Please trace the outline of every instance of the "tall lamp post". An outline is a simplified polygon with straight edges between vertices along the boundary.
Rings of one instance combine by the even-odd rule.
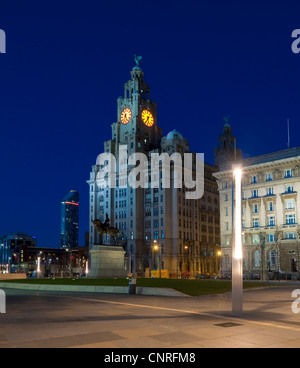
[[[156,240],[154,240],[154,244],[153,248],[155,252],[158,252],[159,251],[158,255],[159,257],[159,273],[161,279],[161,270],[162,266],[161,261],[162,254],[161,250],[161,246],[158,245]]]
[[[242,167],[239,165],[233,165],[234,198],[233,225],[233,238],[232,261],[232,314],[235,316],[243,316],[243,261],[242,238]]]
[[[217,270],[216,270],[217,272],[216,273],[218,274],[220,270],[220,277],[222,280],[222,261],[221,256],[222,258],[222,252],[219,250],[217,253],[217,261],[218,259],[217,266]]]

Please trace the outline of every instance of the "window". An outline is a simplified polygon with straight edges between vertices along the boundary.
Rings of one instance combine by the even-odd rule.
[[[287,214],[286,217],[286,224],[289,225],[296,224],[296,218],[295,214]]]
[[[272,268],[276,267],[276,253],[275,251],[271,251],[270,254],[270,265]]]
[[[154,238],[155,240],[159,239],[159,232],[158,231],[154,231]]]
[[[259,227],[259,218],[255,217],[252,219],[252,227],[256,228]]]
[[[228,199],[228,194],[225,194],[225,200],[227,203]]]
[[[272,187],[268,188],[266,190],[266,195],[268,196],[272,196],[274,192]]]
[[[251,182],[252,184],[256,184],[258,182],[257,177],[258,176],[252,176]]]
[[[260,238],[259,234],[253,234],[252,237],[252,243],[255,244],[259,244],[260,242]]]
[[[157,219],[153,221],[153,225],[155,228],[159,227],[159,220]]]
[[[290,178],[294,175],[292,175],[292,170],[290,169],[286,170],[285,171],[285,178]]]
[[[285,200],[285,208],[286,210],[295,209],[295,200],[293,199],[287,199],[289,200]]]
[[[293,193],[294,189],[293,190],[293,185],[289,184],[290,185],[286,185],[285,188],[285,193]]]
[[[267,211],[271,212],[274,211],[274,202],[268,202],[267,205]]]
[[[296,239],[296,233],[294,232],[289,232],[285,234],[286,236],[286,238],[287,240],[292,239]]]
[[[258,196],[258,190],[253,190],[251,191],[252,197],[253,198],[257,198]]]
[[[260,251],[256,250],[258,251],[255,251],[254,258],[254,265],[257,269],[260,265],[261,257]]]
[[[273,179],[273,174],[272,173],[268,173],[266,176],[266,181],[272,181]]]
[[[275,216],[272,216],[268,217],[268,225],[271,226],[275,226],[276,225],[276,221]]]
[[[225,210],[225,216],[228,216],[229,214],[228,207],[226,207]]]
[[[254,204],[253,207],[253,213],[259,213],[259,205],[258,204]]]

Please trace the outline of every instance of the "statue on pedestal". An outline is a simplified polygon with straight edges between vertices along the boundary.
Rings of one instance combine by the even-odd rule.
[[[93,223],[93,224],[95,228],[98,232],[100,236],[102,243],[103,241],[103,235],[107,235],[106,234],[110,235],[114,242],[114,245],[117,245],[118,241],[118,237],[119,231],[118,229],[111,226],[110,225],[110,219],[108,218],[108,214],[106,214],[106,218],[104,223],[103,223],[98,219],[94,220]]]

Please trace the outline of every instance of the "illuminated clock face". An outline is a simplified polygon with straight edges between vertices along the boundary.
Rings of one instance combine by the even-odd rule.
[[[154,118],[152,114],[149,110],[143,110],[142,115],[141,114],[142,118],[143,121],[146,126],[151,127],[154,125]]]
[[[121,120],[122,124],[127,125],[131,119],[132,115],[132,112],[130,108],[126,108],[122,111],[121,116]]]

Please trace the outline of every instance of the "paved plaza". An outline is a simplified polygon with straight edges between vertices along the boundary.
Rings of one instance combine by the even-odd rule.
[[[0,314],[0,348],[54,348],[58,347],[87,348],[91,347],[116,349],[121,348],[267,348],[300,348],[300,314],[292,313],[292,292],[299,287],[291,285],[249,290],[244,293],[244,306],[245,314],[243,318],[232,318],[231,313],[231,293],[207,296],[185,298],[73,293],[41,292],[14,290],[5,290],[7,297],[7,314]]]

